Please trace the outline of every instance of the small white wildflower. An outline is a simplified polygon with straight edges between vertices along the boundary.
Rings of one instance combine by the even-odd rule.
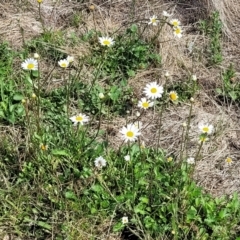
[[[82,125],[87,122],[89,121],[89,117],[84,114],[81,114],[81,113],[77,115],[70,118],[70,120],[75,124],[73,125],[77,125],[79,123]]]
[[[122,128],[120,131],[120,132],[123,136],[125,142],[130,141],[135,141],[137,138],[141,133],[140,133],[138,128],[133,124],[127,124],[127,126]]]
[[[143,91],[147,97],[147,98],[154,99],[162,97],[163,91],[164,93],[163,87],[159,85],[155,82],[150,82],[152,83],[147,84]]]
[[[124,160],[126,161],[130,161],[130,155],[126,155],[125,157],[124,155]]]
[[[159,21],[158,19],[157,21],[157,16],[153,15],[154,16],[150,17],[150,21],[148,22],[149,26],[151,24],[154,26],[156,26]]]
[[[182,36],[182,29],[180,27],[176,27],[175,29],[174,27],[174,33],[173,31],[174,35],[175,36],[179,38],[183,37]]]
[[[170,22],[171,25],[173,25],[173,27],[179,27],[180,25],[180,21],[177,19],[172,19]]]
[[[63,60],[58,61],[59,66],[62,68],[67,68],[69,65],[69,61],[67,59],[63,59]]]
[[[166,11],[163,11],[162,14],[163,16],[168,17],[172,16],[172,14],[170,14]]]
[[[214,127],[212,125],[203,123],[201,121],[198,126],[201,133],[210,135],[211,134],[213,133],[214,129]]]
[[[175,91],[171,91],[169,94],[170,101],[171,99],[174,103],[175,102],[178,100],[178,95]]]
[[[122,222],[123,224],[127,224],[128,222],[128,217],[122,217]]]
[[[67,56],[67,59],[66,60],[70,63],[72,63],[74,61],[74,57],[72,56]]]
[[[24,70],[38,70],[38,64],[37,60],[33,59],[34,58],[29,58],[25,60],[21,65]]]
[[[150,107],[152,107],[154,104],[155,103],[150,101],[146,98],[141,98],[141,99],[138,103],[138,107],[139,107],[146,110],[147,109]]]
[[[105,46],[109,47],[113,45],[114,43],[114,42],[113,38],[107,37],[99,37],[99,41],[102,46]]]
[[[195,159],[192,157],[190,157],[186,160],[188,164],[195,164]]]
[[[94,162],[95,163],[95,167],[99,168],[100,169],[103,167],[105,167],[107,163],[105,159],[101,156],[97,158],[96,158]]]

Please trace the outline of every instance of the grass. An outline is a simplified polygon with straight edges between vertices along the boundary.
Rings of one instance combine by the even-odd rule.
[[[168,17],[162,15],[163,8],[155,14],[159,21],[156,26],[149,24],[149,18],[143,18],[144,12],[133,0],[127,23],[120,28],[107,29],[104,21],[93,6],[80,14],[70,16],[68,27],[56,30],[50,28],[44,17],[46,1],[32,5],[43,28],[40,34],[28,40],[22,39],[22,48],[15,48],[5,41],[0,44],[0,80],[1,86],[0,119],[1,140],[0,145],[0,187],[0,238],[5,239],[108,239],[147,239],[240,240],[240,203],[237,189],[226,195],[223,190],[215,194],[205,182],[210,183],[209,178],[214,176],[200,169],[222,169],[226,177],[225,181],[234,180],[234,167],[237,168],[238,153],[227,145],[229,131],[234,132],[235,126],[230,114],[225,118],[218,116],[228,107],[239,108],[239,86],[235,69],[231,62],[218,76],[219,83],[205,82],[199,71],[218,71],[223,59],[222,51],[219,47],[222,41],[220,29],[215,26],[222,26],[218,15],[213,12],[212,22],[205,22],[204,32],[210,35],[211,59],[195,41],[191,53],[186,53],[186,48],[181,52],[187,34],[184,30],[181,37],[169,21],[176,15]],[[176,48],[180,48],[169,63],[161,50],[170,40],[172,49],[168,48],[170,57]],[[21,64],[30,58],[34,58],[34,53],[38,53],[40,57],[33,60],[37,70],[31,70],[32,64],[28,65],[29,69],[25,69]],[[103,46],[99,41],[99,37],[111,37],[114,42],[111,46]],[[68,59],[73,55],[74,61],[66,61],[67,66],[60,66],[60,60]],[[198,106],[203,105],[212,108],[202,114],[203,109]],[[92,17],[88,27],[89,15]]]

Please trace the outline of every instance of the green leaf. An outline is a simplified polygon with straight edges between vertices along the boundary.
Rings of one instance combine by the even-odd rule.
[[[24,97],[22,94],[18,93],[17,93],[13,96],[13,100],[17,101],[21,101]]]
[[[67,191],[66,193],[65,191],[65,197],[68,199],[73,200],[77,200],[77,198],[75,194],[73,194],[75,193],[71,191]]]
[[[37,221],[37,225],[48,230],[51,230],[52,229],[51,225],[48,224],[48,223],[41,221]]]
[[[67,150],[54,149],[53,151],[52,149],[52,154],[55,156],[69,156],[69,152],[68,154]]]
[[[133,24],[130,29],[132,33],[136,33],[138,29],[137,25],[135,24]]]
[[[140,200],[143,204],[144,203],[148,204],[149,203],[149,199],[146,197],[140,197],[139,201]]]
[[[229,91],[229,96],[233,99],[231,100],[236,100],[237,99],[237,95],[235,91],[231,91],[230,93]]]
[[[135,71],[132,70],[128,70],[127,73],[129,77],[134,77],[135,75]]]
[[[113,232],[119,232],[120,231],[125,227],[124,224],[123,224],[120,222],[116,224],[113,226]]]
[[[33,83],[31,78],[29,77],[31,76],[27,76],[26,78],[27,82],[31,84],[32,86]]]
[[[95,192],[100,193],[98,192],[102,192],[103,189],[102,189],[101,185],[97,184],[94,185],[90,188]]]
[[[216,92],[219,94],[223,94],[223,93],[222,89],[218,88],[216,88]]]
[[[35,77],[38,77],[39,73],[38,71],[32,71],[32,75]]]

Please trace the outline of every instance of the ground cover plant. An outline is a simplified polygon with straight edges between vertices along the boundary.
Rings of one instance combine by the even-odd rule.
[[[239,101],[240,97],[239,68],[234,57],[229,59],[225,46],[229,32],[221,10],[214,6],[203,11],[201,3],[199,7],[190,1],[158,1],[151,3],[147,1],[71,1],[26,0],[22,2],[0,3],[7,14],[3,16],[3,26],[9,26],[1,33],[0,52],[0,134],[0,175],[0,239],[75,239],[137,239],[144,240],[163,239],[240,240],[239,154]],[[183,12],[194,6],[201,11],[198,19]],[[17,22],[9,20],[20,14]],[[12,27],[12,35],[6,29]],[[11,36],[15,34],[14,42]]]

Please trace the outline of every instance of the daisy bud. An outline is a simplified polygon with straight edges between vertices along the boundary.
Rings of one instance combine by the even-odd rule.
[[[98,95],[100,99],[103,99],[104,98],[104,94],[103,93],[99,93],[99,95]]]
[[[34,53],[34,59],[39,59],[39,57],[40,57],[38,53]]]
[[[197,80],[197,76],[196,75],[192,75],[192,80],[195,81]]]

